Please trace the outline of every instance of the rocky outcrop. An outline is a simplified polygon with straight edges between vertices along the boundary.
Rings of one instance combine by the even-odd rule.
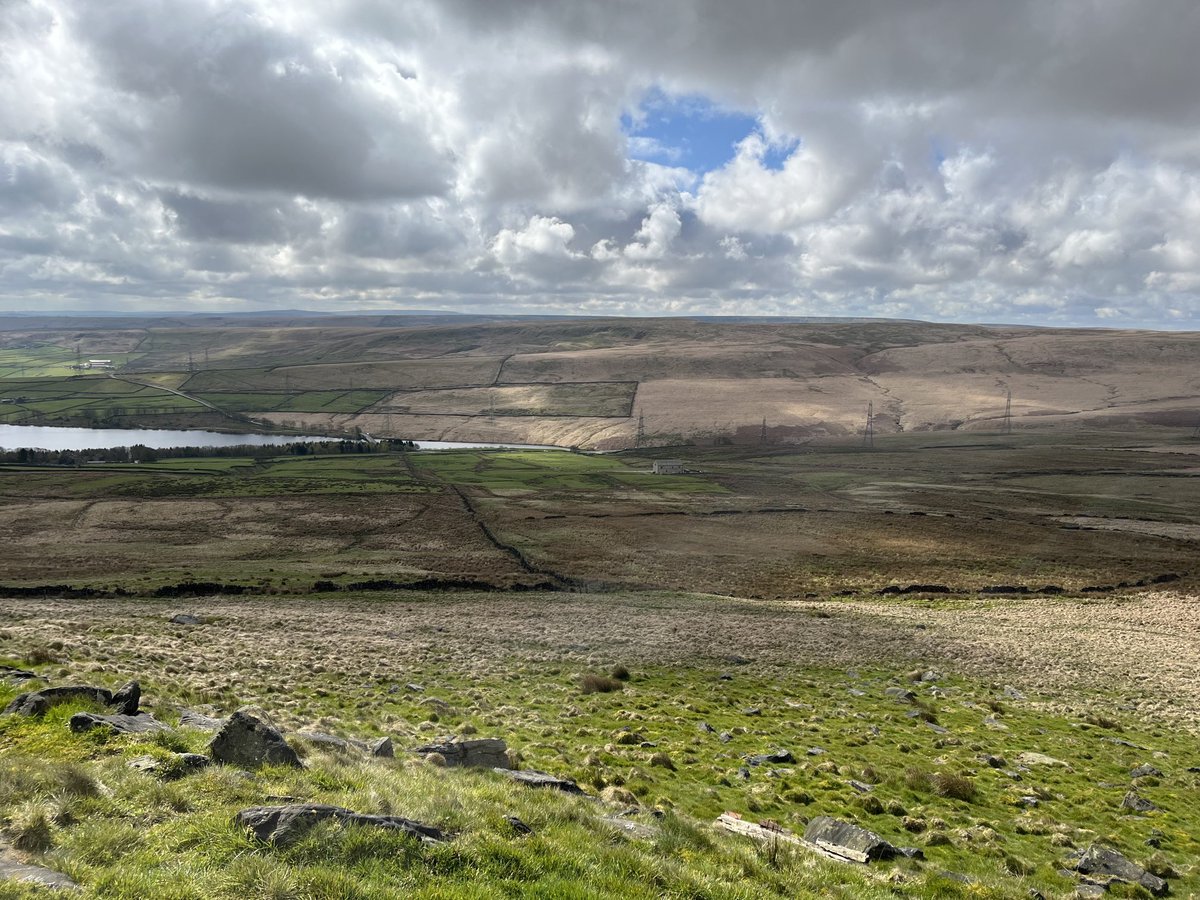
[[[54,705],[61,702],[92,702],[106,706],[112,705],[113,695],[108,689],[89,686],[75,685],[45,688],[21,694],[12,700],[4,710],[4,714],[18,714],[32,716],[42,716]]]
[[[1163,879],[1149,873],[1125,857],[1114,849],[1097,844],[1092,844],[1082,854],[1074,869],[1081,874],[1095,877],[1097,876],[1115,881],[1138,885],[1157,897],[1165,896],[1169,889],[1168,883]]]
[[[811,820],[804,833],[804,841],[828,854],[848,860],[862,863],[893,858],[897,852],[895,847],[875,833],[852,824],[826,816],[818,816]]]
[[[445,765],[453,767],[508,769],[512,767],[507,754],[507,745],[503,739],[486,739],[451,740],[430,744],[415,748],[413,752],[424,755],[439,754],[445,761]]]
[[[209,751],[216,762],[252,769],[265,765],[301,766],[299,758],[278,730],[250,714],[240,710],[231,716],[209,744]]]
[[[243,810],[236,815],[235,823],[251,831],[257,840],[279,846],[285,846],[299,839],[318,823],[331,820],[347,825],[369,826],[407,833],[426,843],[441,843],[447,840],[446,834],[438,828],[398,816],[362,814],[342,807],[322,804],[294,804],[284,806],[256,807]]]

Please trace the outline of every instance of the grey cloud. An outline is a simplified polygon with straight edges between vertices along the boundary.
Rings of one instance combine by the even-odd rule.
[[[179,192],[164,192],[161,199],[169,218],[187,239],[202,241],[219,241],[240,244],[277,244],[312,236],[321,226],[320,215],[300,208],[294,201],[274,202],[269,200],[245,201],[216,200]]]

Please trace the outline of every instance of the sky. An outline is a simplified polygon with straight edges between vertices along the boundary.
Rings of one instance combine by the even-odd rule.
[[[1200,328],[1200,6],[1192,0],[653,0],[120,0],[0,0],[0,310],[200,311],[441,309],[462,312],[609,315],[814,315],[1117,327]]]

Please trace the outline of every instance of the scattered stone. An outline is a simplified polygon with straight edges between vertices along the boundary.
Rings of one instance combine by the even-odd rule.
[[[1032,795],[1026,795],[1018,798],[1017,804],[1026,808],[1035,808],[1039,806],[1041,800],[1037,797]]]
[[[1026,699],[1026,696],[1018,689],[1010,685],[1005,685],[1002,691],[1002,696],[1007,699],[1017,701],[1022,701]]]
[[[383,736],[367,743],[367,747],[372,757],[379,758],[395,758],[394,746],[391,738],[387,736]]]
[[[987,716],[983,721],[984,726],[992,730],[1001,731],[1005,731],[1009,730],[1008,726],[1001,722],[993,716]]]
[[[442,843],[448,838],[440,829],[398,816],[373,815],[357,813],[345,808],[322,804],[295,804],[286,806],[256,807],[243,810],[236,815],[235,823],[252,831],[257,840],[283,847],[298,839],[319,822],[333,820],[343,824],[370,826],[408,833],[426,843]]]
[[[183,613],[172,616],[169,622],[171,624],[189,626],[196,626],[206,624],[206,620],[202,617],[191,614],[186,614]]]
[[[42,716],[52,706],[59,702],[72,701],[81,701],[93,702],[106,706],[112,704],[113,694],[106,689],[89,686],[62,686],[45,688],[35,691],[23,693],[13,699],[4,710],[4,714],[18,714],[30,716]]]
[[[770,753],[749,756],[745,758],[749,764],[753,766],[768,764],[787,764],[795,762],[795,758],[789,750],[784,749],[780,749]]]
[[[732,665],[736,665],[740,666],[747,665],[751,662],[751,660],[740,655],[736,654],[729,654],[724,657],[725,661]]]
[[[945,735],[950,733],[949,729],[936,723],[927,721],[926,720],[925,725],[936,734]]]
[[[1077,886],[1073,896],[1077,900],[1093,900],[1093,898],[1101,898],[1106,895],[1107,889],[1104,885],[1087,883]]]
[[[755,707],[747,708],[742,711],[743,715],[750,716],[761,716],[762,712],[761,708]]]
[[[1144,764],[1132,770],[1130,774],[1132,778],[1153,777],[1160,777],[1164,774],[1152,764]]]
[[[874,785],[868,784],[864,782],[851,779],[846,783],[850,786],[857,792],[862,793],[867,793],[874,790]]]
[[[81,733],[100,727],[106,727],[117,734],[136,734],[153,733],[171,731],[168,726],[147,713],[132,715],[119,714],[113,715],[103,715],[84,712],[78,712],[69,717],[68,726],[73,733]]]
[[[504,818],[516,833],[523,836],[533,834],[533,829],[525,823],[515,815],[508,815]]]
[[[220,731],[225,725],[228,720],[224,718],[211,717],[192,710],[185,709],[180,711],[179,722],[180,727],[193,728],[199,730],[214,732]]]
[[[278,730],[246,712],[239,710],[231,716],[209,744],[210,753],[216,762],[252,769],[264,765],[285,765],[300,768],[301,764],[297,755]]]
[[[126,763],[127,767],[149,774],[155,775],[165,780],[174,780],[204,768],[211,764],[210,758],[200,754],[188,753],[178,753],[165,760],[151,755],[140,756],[131,760]]]
[[[411,692],[421,693],[425,690],[424,686],[418,683],[413,683],[411,682],[406,684],[406,689]]]
[[[1039,752],[1022,752],[1016,758],[1017,764],[1027,766],[1045,766],[1070,768],[1069,764],[1063,761]]]
[[[897,848],[897,853],[909,859],[921,860],[925,860],[925,854],[920,848],[910,847]]]
[[[917,699],[917,695],[909,689],[904,687],[895,686],[886,688],[884,692],[885,696],[904,702],[912,702]]]
[[[505,741],[501,739],[486,738],[467,740],[450,740],[415,748],[413,752],[424,755],[438,754],[443,757],[447,766],[456,767],[491,768],[511,768]]]
[[[943,871],[938,874],[942,878],[962,884],[967,885],[975,884],[976,879],[965,874],[949,871]]]
[[[1134,791],[1130,791],[1125,794],[1121,804],[1121,808],[1128,809],[1138,812],[1146,812],[1159,809],[1153,802],[1141,797]]]
[[[6,847],[0,843],[0,883],[7,882],[37,886],[64,891],[75,891],[80,889],[79,885],[67,875],[42,866],[25,863]]]
[[[719,740],[723,743],[727,743],[732,740],[733,735],[728,732],[722,732],[719,736]]]
[[[827,751],[823,748],[818,746],[814,746],[806,749],[806,755],[811,756],[817,756],[825,754]]]
[[[1003,756],[997,755],[986,755],[982,760],[986,765],[992,768],[1002,768],[1007,765],[1007,761]]]
[[[1113,737],[1104,737],[1103,740],[1116,745],[1138,750],[1143,751],[1148,751],[1148,748],[1134,743],[1125,739]]]
[[[615,744],[626,746],[639,745],[646,741],[646,738],[639,733],[626,730],[617,733],[614,739]]]
[[[1140,885],[1155,896],[1164,896],[1168,891],[1168,885],[1166,881],[1149,873],[1113,849],[1092,843],[1083,853],[1075,866],[1075,870],[1081,874],[1103,876],[1127,883]]]
[[[139,712],[141,694],[140,683],[136,680],[130,680],[115,692],[109,705],[115,708],[121,715],[136,716]]]
[[[546,773],[533,770],[515,770],[504,767],[496,767],[495,771],[517,782],[530,787],[555,789],[574,794],[584,794],[582,790],[573,780],[560,778]]]
[[[705,722],[700,722],[697,729],[704,733],[715,733],[715,729],[709,723]]]
[[[896,848],[875,833],[855,825],[826,816],[818,816],[810,821],[804,833],[804,840],[822,850],[837,857],[864,863],[876,860],[885,860],[896,856]]]

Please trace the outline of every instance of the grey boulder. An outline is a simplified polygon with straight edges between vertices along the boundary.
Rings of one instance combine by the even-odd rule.
[[[507,745],[503,739],[486,739],[470,740],[451,740],[430,744],[415,748],[413,752],[424,755],[434,753],[440,754],[445,760],[447,766],[456,767],[489,768],[510,769],[511,765],[507,755]]]
[[[1147,872],[1115,850],[1098,844],[1092,844],[1082,854],[1074,869],[1084,875],[1101,876],[1128,883],[1139,885],[1157,897],[1166,895],[1169,889],[1168,882]]]
[[[97,728],[106,728],[115,734],[144,734],[170,731],[170,728],[147,713],[132,715],[121,714],[105,715],[82,712],[72,714],[67,725],[73,733],[82,733]]]
[[[250,714],[239,710],[230,717],[208,745],[212,758],[217,762],[251,769],[266,765],[285,765],[299,768],[301,764],[296,752],[286,741],[278,730]]]
[[[804,833],[804,841],[836,857],[863,863],[894,858],[897,852],[895,847],[875,833],[850,823],[827,816],[818,816],[811,820]]]

